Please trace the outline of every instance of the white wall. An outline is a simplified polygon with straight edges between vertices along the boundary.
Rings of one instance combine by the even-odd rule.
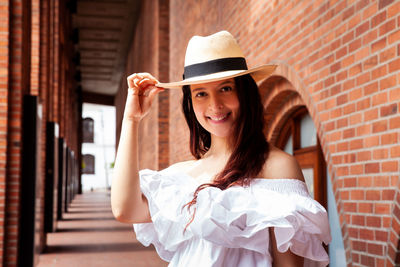
[[[115,107],[110,106],[90,104],[84,103],[83,106],[82,117],[85,118],[89,117],[93,119],[94,123],[94,143],[82,143],[82,154],[92,154],[95,158],[95,174],[82,174],[82,187],[83,191],[109,188],[111,185],[112,173],[113,169],[109,166],[114,162],[115,154]]]

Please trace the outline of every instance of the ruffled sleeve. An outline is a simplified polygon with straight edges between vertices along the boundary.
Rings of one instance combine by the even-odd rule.
[[[137,240],[146,246],[153,244],[161,258],[169,262],[174,254],[181,245],[191,238],[191,233],[187,231],[184,234],[183,230],[189,219],[187,212],[182,209],[183,205],[190,201],[189,197],[191,192],[195,191],[193,184],[179,176],[171,176],[166,172],[159,172],[145,169],[139,172],[141,190],[147,199],[152,222],[148,223],[135,224],[133,225],[136,235]]]
[[[326,266],[330,261],[322,243],[328,244],[331,240],[328,217],[325,209],[316,201],[309,196],[305,183],[292,179],[255,179],[249,187],[244,187],[235,186],[222,191],[218,188],[210,187],[202,190],[198,195],[195,218],[189,229],[194,235],[198,235],[207,240],[216,244],[232,248],[244,248],[264,254],[269,250],[269,227],[274,227],[274,231],[278,250],[283,253],[289,249],[295,254],[316,262],[318,266]]]

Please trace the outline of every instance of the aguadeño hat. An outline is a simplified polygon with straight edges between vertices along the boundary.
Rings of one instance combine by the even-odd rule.
[[[275,65],[264,65],[254,68],[248,69],[244,55],[239,46],[235,38],[227,31],[221,31],[208,36],[193,36],[190,40],[187,47],[185,58],[183,79],[182,81],[166,83],[158,83],[157,86],[167,88],[179,88],[184,85],[197,84],[211,82],[236,77],[241,75],[250,74],[256,82],[257,82],[271,75],[277,66]]]

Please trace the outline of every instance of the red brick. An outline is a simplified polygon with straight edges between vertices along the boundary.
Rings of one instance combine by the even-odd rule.
[[[381,66],[380,66],[377,68],[373,70],[372,71],[371,79],[374,80],[384,76],[387,75],[387,68],[388,68],[386,64],[385,64]]]
[[[396,103],[393,104],[392,104],[385,106],[381,107],[380,110],[381,117],[383,117],[393,115],[397,113],[398,112],[398,108]]]
[[[395,192],[395,190],[391,189],[386,189],[388,190],[383,190],[382,193],[382,200],[394,200]]]
[[[371,80],[370,76],[371,78],[370,72],[364,72],[366,73],[359,75],[361,76],[358,76],[356,80],[357,82],[356,81],[357,86],[368,83]]]
[[[375,213],[378,214],[388,214],[386,215],[390,214],[391,206],[390,204],[386,203],[375,203]]]
[[[395,29],[396,25],[395,19],[393,19],[391,20],[386,22],[382,25],[379,28],[379,36],[385,35],[386,34],[394,29]]]
[[[375,54],[374,56],[372,56],[367,59],[363,62],[363,69],[366,70],[376,66],[378,62],[378,58]]]
[[[369,229],[367,229],[363,228],[365,229],[360,229],[359,233],[360,239],[369,240],[373,239],[374,237],[374,231]]]
[[[390,118],[389,121],[389,129],[396,129],[400,128],[400,116],[396,116],[398,117]]]
[[[391,161],[387,162],[382,162],[382,171],[385,172],[397,172],[399,170],[398,167],[398,161]]]
[[[382,104],[387,103],[387,93],[388,92],[384,91],[383,92],[376,95],[372,96],[372,106],[374,106]],[[381,82],[381,86],[385,86],[386,83],[382,84]]]
[[[371,28],[374,28],[380,24],[384,21],[386,20],[386,11],[382,11],[371,19]]]
[[[346,212],[355,212],[357,211],[357,207],[356,203],[346,202],[347,203],[343,203],[343,210]]]
[[[342,19],[343,21],[347,19],[353,15],[355,11],[354,6],[352,6],[347,9],[343,11],[343,15]]]
[[[384,134],[381,136],[381,144],[383,145],[392,144],[390,145],[396,144],[399,137],[397,136],[400,135],[396,132],[392,133]]]
[[[362,45],[367,47],[362,48],[369,51],[369,46],[368,48],[367,45],[375,41],[378,37],[378,30],[376,29],[371,31],[370,31],[363,35],[362,38]],[[357,58],[360,58],[358,55]],[[369,56],[369,53],[368,54]]]
[[[374,122],[372,125],[372,132],[374,133],[386,131],[388,127],[388,121],[386,120],[380,120],[382,121]]]
[[[364,116],[364,120],[367,121],[373,120],[378,118],[378,108],[373,108],[375,109],[370,109],[366,111],[365,110]]]
[[[391,47],[383,51],[379,54],[379,63],[382,63],[392,59],[396,56],[396,47]],[[400,31],[399,32],[400,34]],[[400,39],[400,36],[399,37]]]
[[[364,194],[364,190],[351,190],[350,195],[351,200],[364,200],[365,198]]]
[[[350,68],[349,72],[349,76],[353,76],[358,74],[360,73],[362,69],[362,65],[361,64],[357,64]]]
[[[394,16],[398,15],[400,8],[400,2],[396,1],[394,4],[389,7],[388,6],[387,13],[388,18],[390,18]]]
[[[352,175],[358,175],[363,173],[363,166],[360,164],[356,164],[358,165],[351,165],[350,168],[349,174]],[[344,162],[348,163],[350,162],[354,163],[356,161],[352,160],[350,161],[348,160]]]
[[[353,263],[360,263],[361,259],[360,258],[360,254],[354,252],[354,250],[352,250],[351,257]],[[348,264],[347,267],[350,267]]]
[[[356,28],[356,37],[358,37],[370,29],[370,21],[365,21],[365,22]]]
[[[354,215],[350,216],[352,217],[351,223],[354,225],[364,226],[365,224],[365,216],[363,215]]]
[[[389,63],[389,72],[392,73],[390,72],[395,72],[399,70],[400,68],[400,60],[399,58],[394,60],[390,62]]]
[[[365,202],[361,202],[359,203],[358,204],[358,212],[363,213],[372,213],[373,211],[373,204],[371,203]]]
[[[371,52],[374,53],[385,48],[387,44],[387,39],[388,38],[384,37],[382,38],[377,41],[373,43],[372,42],[371,48]]]
[[[371,227],[373,227],[380,228],[382,224],[381,221],[381,217],[377,216],[367,216],[366,219],[366,226]]]
[[[372,183],[372,178],[367,176],[368,177],[359,177],[358,179],[358,183],[357,185],[361,187],[368,187],[372,186],[373,182]]]
[[[378,173],[380,170],[380,164],[378,163],[366,163],[365,166],[365,173]]]
[[[371,159],[371,151],[360,151],[362,152],[357,152],[357,160],[360,161],[366,161]]]
[[[343,86],[343,90],[345,90],[346,91],[350,89],[354,89],[355,85],[355,79],[348,79],[344,82]]]
[[[385,148],[381,148],[373,150],[373,158],[374,160],[379,159],[384,159],[388,158],[388,150]]]
[[[356,108],[356,105],[354,103],[350,103],[343,107],[343,114],[345,115],[350,114],[354,112]]]
[[[378,92],[379,90],[378,82],[373,82],[375,83],[371,83],[367,85],[363,88],[364,90],[363,89],[364,96],[367,95],[368,95]]]
[[[345,34],[342,38],[341,44],[343,45],[353,40],[354,38],[354,31],[350,31],[349,33]]]
[[[381,244],[368,243],[367,248],[368,246],[367,250],[369,254],[370,253],[376,255],[383,255],[384,248],[383,247]]]
[[[337,106],[347,103],[348,99],[348,95],[346,94],[344,94],[339,96],[335,99],[337,99],[336,104]]]
[[[400,157],[400,146],[394,146],[396,147],[391,147],[390,150],[390,154],[392,158],[396,157]]]
[[[359,124],[361,121],[362,123],[362,114],[360,113],[356,113],[351,115],[349,121],[350,119],[350,125]]]
[[[367,246],[366,242],[362,241],[359,241],[353,240],[351,243],[354,250],[363,251],[365,251],[367,247]]]
[[[388,40],[389,45],[397,42],[400,38],[400,30],[398,30],[394,32],[389,35]]]
[[[346,46],[338,50],[335,54],[336,61],[337,60],[341,58],[347,54],[347,48]]]
[[[394,0],[379,0],[379,9],[383,9],[384,8],[392,3],[393,3]]]
[[[374,177],[373,185],[379,187],[388,187],[390,184],[390,177],[388,176],[378,176]]]

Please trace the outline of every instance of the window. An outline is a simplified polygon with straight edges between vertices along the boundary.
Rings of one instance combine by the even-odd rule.
[[[93,143],[94,141],[94,120],[91,118],[84,118],[83,121],[83,142],[86,143]]]
[[[82,174],[95,174],[95,159],[94,155],[88,154],[84,154],[86,155],[82,155]]]

